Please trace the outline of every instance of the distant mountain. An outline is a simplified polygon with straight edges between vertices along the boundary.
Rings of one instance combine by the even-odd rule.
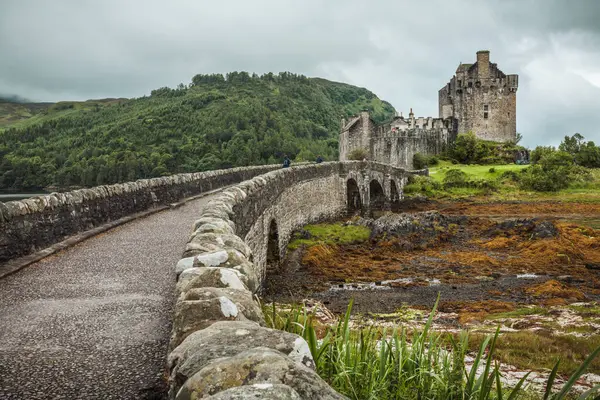
[[[340,119],[367,109],[378,123],[391,119],[395,112],[393,107],[366,89],[318,78],[311,78],[286,72],[278,74],[250,75],[244,72],[233,72],[226,75],[196,75],[189,86],[182,85],[174,89],[164,87],[152,91],[151,95],[135,99],[112,99],[51,103],[0,103],[0,188],[20,189],[53,186],[91,186],[178,173],[248,165],[280,162],[284,153],[296,160],[311,160],[320,154],[326,159],[337,159]]]
[[[1,94],[0,92],[0,103],[4,102],[19,103],[31,103],[33,102],[29,100],[17,95],[11,94]]]

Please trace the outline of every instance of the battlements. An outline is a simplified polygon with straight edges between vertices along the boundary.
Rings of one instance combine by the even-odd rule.
[[[414,154],[418,152],[426,154],[438,154],[446,149],[449,144],[456,136],[455,127],[452,118],[444,120],[440,118],[426,117],[415,117],[411,108],[408,119],[401,115],[397,115],[390,123],[378,125],[372,120],[367,112],[351,117],[348,121],[343,120],[339,147],[341,161],[348,160],[353,150],[362,149],[367,155],[368,160],[405,168],[413,168],[412,161]]]
[[[506,74],[494,63],[490,63],[490,52],[486,50],[477,51],[475,63],[464,64],[460,63],[455,74],[445,86],[438,91],[439,109],[439,117],[415,117],[412,108],[406,118],[401,114],[395,116],[390,123],[378,125],[370,117],[368,112],[364,112],[342,121],[339,145],[340,160],[347,160],[354,149],[362,149],[369,160],[412,169],[412,158],[415,153],[432,154],[439,154],[454,142],[458,133],[474,132],[479,138],[501,142],[516,140],[516,94],[518,87],[518,74]]]

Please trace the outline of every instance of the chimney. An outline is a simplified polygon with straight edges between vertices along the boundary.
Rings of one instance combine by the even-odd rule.
[[[478,77],[480,80],[489,78],[489,64],[490,66],[489,57],[489,50],[482,50],[477,52],[477,61]]]

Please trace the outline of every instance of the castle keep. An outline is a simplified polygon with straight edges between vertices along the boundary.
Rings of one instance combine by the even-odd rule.
[[[444,119],[453,118],[457,120],[459,133],[473,132],[481,139],[503,142],[515,140],[516,136],[516,93],[518,86],[518,75],[506,75],[499,69],[495,63],[490,63],[489,51],[478,51],[477,56],[477,62],[473,64],[460,64],[454,77],[439,92],[439,116]]]
[[[363,149],[370,160],[402,167],[412,168],[412,160],[415,153],[438,154],[445,150],[455,140],[458,133],[472,132],[481,139],[503,142],[514,141],[516,137],[516,93],[518,86],[518,75],[506,75],[494,63],[490,63],[489,51],[478,51],[475,64],[460,64],[448,84],[439,90],[439,118],[425,117],[415,117],[411,109],[408,118],[397,114],[389,124],[377,125],[365,111],[347,120],[342,120],[339,143],[340,161],[348,160],[351,153],[357,149]]]

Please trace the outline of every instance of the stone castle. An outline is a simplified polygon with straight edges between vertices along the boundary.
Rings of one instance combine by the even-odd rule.
[[[339,144],[340,161],[348,160],[351,153],[357,149],[363,149],[370,160],[400,167],[413,168],[412,161],[415,153],[438,154],[445,150],[456,138],[459,133],[472,132],[481,139],[505,142],[516,140],[516,93],[518,86],[518,75],[506,75],[494,63],[490,63],[489,51],[477,51],[477,61],[473,64],[459,64],[455,74],[445,86],[439,90],[439,117],[415,117],[411,109],[407,119],[402,114],[396,115],[390,123],[378,125],[371,119],[368,112],[363,112],[347,120],[342,120]]]

